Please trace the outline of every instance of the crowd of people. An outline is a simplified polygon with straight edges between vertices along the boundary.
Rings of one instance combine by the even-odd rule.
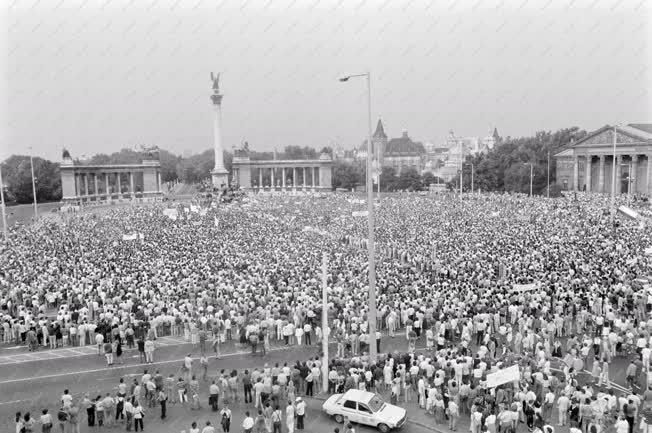
[[[173,218],[163,212],[169,203],[111,209],[101,213],[81,213],[60,221],[15,229],[0,256],[0,301],[3,343],[27,345],[32,350],[63,345],[97,345],[109,365],[120,361],[122,346],[143,348],[146,363],[152,361],[157,335],[180,335],[200,349],[202,356],[229,340],[264,351],[273,343],[310,345],[321,341],[321,254],[328,253],[328,311],[330,334],[337,348],[329,377],[329,391],[362,388],[385,394],[392,402],[415,402],[438,423],[455,430],[459,416],[469,417],[471,432],[513,430],[520,419],[531,429],[551,429],[553,407],[560,423],[591,433],[614,427],[621,433],[646,425],[647,375],[652,347],[651,297],[648,287],[650,234],[645,222],[610,215],[608,197],[579,194],[560,199],[529,198],[521,195],[427,196],[407,194],[384,197],[377,208],[376,229],[378,308],[375,343],[368,334],[366,219],[352,215],[364,207],[356,197],[347,195],[272,196],[206,208],[175,205],[179,214]],[[268,430],[276,405],[296,408],[296,397],[308,395],[307,378],[315,359],[300,364],[293,395],[276,380],[271,367],[249,375],[251,390],[261,381],[251,417],[258,426],[256,409]],[[188,396],[193,405],[192,377],[173,377],[174,387],[148,390],[148,381],[137,384],[145,393],[108,396],[130,402],[130,408],[156,405],[162,391],[166,399]],[[384,354],[379,365],[367,362],[368,344],[380,344],[380,333],[407,340],[406,354]],[[520,364],[520,380],[487,388],[487,375],[507,366]],[[615,361],[628,365],[623,391],[612,384],[610,367]],[[236,374],[239,389],[246,393],[243,374]],[[102,396],[90,401],[106,413]],[[276,400],[269,397],[276,383],[281,391]],[[629,204],[646,216],[641,204]],[[125,233],[139,233],[138,237],[123,239]],[[416,351],[419,341],[426,352]]]

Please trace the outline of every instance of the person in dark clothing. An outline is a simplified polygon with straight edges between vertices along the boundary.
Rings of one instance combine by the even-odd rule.
[[[161,389],[158,394],[157,398],[161,407],[161,419],[165,419],[166,417],[166,411],[167,395],[163,389]]]
[[[137,343],[139,354],[139,359],[140,363],[144,363],[146,358],[145,353],[145,342],[142,336],[138,339]]]

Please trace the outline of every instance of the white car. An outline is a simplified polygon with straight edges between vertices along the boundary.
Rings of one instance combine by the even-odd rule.
[[[377,427],[382,433],[386,433],[393,429],[400,428],[406,423],[407,419],[406,410],[400,407],[385,403],[379,395],[370,392],[352,389],[343,394],[333,394],[323,405],[323,409],[328,415],[333,416],[336,422],[340,423],[344,422],[345,417],[349,420],[356,423]]]

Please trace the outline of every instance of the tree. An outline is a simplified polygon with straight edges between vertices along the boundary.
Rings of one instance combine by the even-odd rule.
[[[14,198],[17,203],[29,203],[33,201],[33,195],[30,157],[23,155],[11,155],[3,164],[2,170],[3,174],[3,181],[8,187],[8,193]],[[61,179],[58,164],[35,156],[33,159],[35,182],[37,201],[52,201],[61,199]]]
[[[181,158],[176,167],[176,172],[179,179],[186,183],[198,183],[210,177],[210,173],[215,164],[214,152],[211,148],[200,153],[192,155],[187,158]]]
[[[333,165],[333,170],[332,183],[334,188],[340,188],[351,189],[363,183],[364,173],[358,165],[338,160],[336,160]]]
[[[161,181],[166,182],[173,181],[177,179],[177,174],[176,169],[177,165],[182,158],[166,150],[160,149],[159,152],[159,156],[161,167]]]
[[[401,190],[418,191],[422,189],[423,185],[421,177],[417,171],[415,167],[409,167],[402,170],[397,180],[396,187]]]
[[[427,189],[428,188],[430,184],[441,184],[445,183],[445,181],[437,176],[433,175],[433,173],[429,172],[425,172],[422,176],[422,178],[421,183],[422,181],[423,188]]]
[[[471,162],[474,166],[474,190],[495,191],[517,191],[529,194],[529,163],[533,163],[533,194],[544,194],[546,189],[548,164],[548,155],[550,155],[550,182],[555,183],[555,174],[556,162],[552,155],[573,140],[581,139],[586,135],[586,131],[581,130],[577,127],[570,127],[555,132],[543,131],[536,132],[534,136],[516,138],[508,137],[486,154],[467,156],[463,168],[463,187],[465,191],[470,191],[471,181]],[[451,188],[459,188],[459,174],[450,181]]]
[[[382,167],[380,175],[380,185],[382,191],[395,191],[397,182],[398,179],[394,167],[389,167],[385,166],[387,167]]]
[[[302,160],[300,159],[316,159],[318,156],[316,151],[314,148],[306,146],[303,147],[299,146],[292,145],[284,147],[284,151],[278,159]]]

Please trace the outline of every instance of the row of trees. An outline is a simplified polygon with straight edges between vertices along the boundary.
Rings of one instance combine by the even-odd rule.
[[[533,137],[507,138],[488,153],[467,157],[463,169],[463,188],[469,191],[471,187],[471,163],[474,171],[474,189],[486,191],[508,191],[529,192],[530,162],[533,167],[533,190],[536,194],[545,193],[547,182],[548,158],[550,154],[550,183],[554,183],[556,164],[552,155],[563,146],[586,135],[586,131],[574,127],[552,132],[537,132]],[[187,157],[183,157],[161,149],[159,153],[161,165],[161,178],[163,182],[179,180],[188,183],[197,183],[209,177],[214,164],[214,155],[212,149]],[[24,155],[13,155],[1,163],[7,201],[21,203],[33,201],[30,158]],[[405,169],[398,175],[393,167],[384,167],[380,175],[381,191],[417,190],[426,189],[430,183],[444,183],[431,173],[420,174],[415,169]],[[59,163],[33,157],[37,199],[41,201],[61,200],[61,189]],[[353,163],[337,160],[334,164],[332,180],[335,188],[351,189],[365,184],[365,163]],[[332,148],[324,147],[319,150],[305,146],[286,146],[282,152],[248,152],[251,160],[293,159],[317,159],[322,152],[332,155]],[[98,154],[85,161],[74,161],[80,164],[120,164],[139,163],[142,159],[141,153],[131,149],[124,149],[111,154]],[[224,152],[225,169],[231,171],[233,153]],[[459,175],[448,184],[450,189],[459,187]]]
[[[538,132],[532,137],[513,138],[509,137],[491,151],[486,153],[467,157],[464,164],[462,174],[463,189],[467,191],[471,189],[471,171],[473,167],[473,178],[475,190],[492,191],[508,191],[528,193],[530,186],[530,164],[532,164],[533,180],[532,184],[533,194],[545,194],[548,183],[548,172],[550,185],[555,184],[556,162],[553,156],[559,149],[572,141],[576,141],[586,136],[587,132],[576,127],[572,127],[553,132]],[[450,183],[450,187],[459,188],[459,175]]]
[[[422,175],[414,168],[409,168],[403,169],[399,175],[393,167],[384,167],[380,174],[380,189],[385,192],[402,190],[417,191],[427,189],[430,184],[443,183],[445,182],[428,171]],[[366,171],[364,162],[358,163],[353,163],[342,161],[335,161],[332,176],[334,188],[341,188],[349,190],[359,186],[366,186]],[[377,183],[374,183],[374,188],[377,188]]]

